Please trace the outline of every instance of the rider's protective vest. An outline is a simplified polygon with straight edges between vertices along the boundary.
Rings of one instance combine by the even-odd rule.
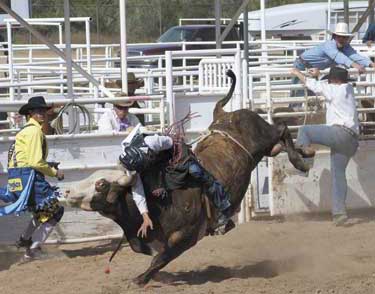
[[[156,153],[148,147],[144,140],[144,136],[141,134],[139,134],[134,137],[130,143],[124,147],[124,152],[120,155],[119,159],[122,164],[127,170],[131,171],[135,171],[139,173],[147,169],[155,163],[156,159]]]

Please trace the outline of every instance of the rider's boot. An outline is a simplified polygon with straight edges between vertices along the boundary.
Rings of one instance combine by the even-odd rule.
[[[218,215],[216,226],[212,229],[214,229],[215,234],[222,235],[226,234],[228,231],[232,230],[235,226],[235,224],[229,215],[228,215],[224,212],[219,212]]]
[[[213,228],[216,234],[220,234],[222,235],[226,233],[235,227],[234,223],[230,218],[232,214],[231,205],[229,199],[229,195],[224,189],[222,185],[216,181],[213,181],[211,185],[207,190],[207,192],[213,201],[215,205],[219,210],[218,214],[217,221]]]
[[[15,244],[17,248],[29,248],[32,244],[33,242],[31,237],[28,239],[26,239],[21,235],[19,239],[19,240],[16,241]]]
[[[225,191],[224,187],[207,171],[196,161],[189,161],[189,174],[196,180],[202,184],[207,195],[209,199],[213,202],[214,206],[218,209],[219,213],[216,224],[212,228],[215,232],[221,228],[221,234],[225,233],[234,227],[234,223],[230,220],[231,214],[231,206],[229,194]]]

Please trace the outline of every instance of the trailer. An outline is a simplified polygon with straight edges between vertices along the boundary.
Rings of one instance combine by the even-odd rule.
[[[30,5],[31,1],[27,0],[4,0],[5,4],[13,10],[22,17],[25,18],[29,18],[30,16],[30,9],[31,9]],[[5,10],[0,9],[0,28],[5,28],[6,26],[4,20],[9,18],[11,16],[4,11]]]
[[[322,40],[327,37],[327,32],[333,30],[338,22],[344,22],[344,10],[343,1],[337,2],[329,2],[300,3],[284,5],[265,9],[265,27],[267,39],[298,40]],[[368,1],[349,1],[349,28],[353,29],[363,13],[368,7]],[[248,12],[249,26],[249,32],[253,38],[260,38],[261,32],[261,10]],[[357,40],[362,38],[369,24],[367,20],[360,28],[355,37]],[[243,15],[241,15],[239,20],[243,21]]]

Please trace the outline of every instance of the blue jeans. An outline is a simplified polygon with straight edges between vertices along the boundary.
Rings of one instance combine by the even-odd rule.
[[[339,126],[315,125],[307,125],[301,127],[298,132],[296,145],[303,146],[307,146],[311,144],[318,144],[327,146],[331,148],[330,160],[332,179],[332,215],[342,214],[346,214],[346,209],[345,204],[347,193],[346,168],[351,157],[356,153],[358,146],[358,139],[351,135],[346,130]]]
[[[225,191],[223,186],[219,182],[213,178],[213,176],[206,171],[197,161],[189,160],[185,163],[188,164],[189,175],[205,187],[206,192],[213,202],[218,209],[223,212],[230,207],[229,194]]]

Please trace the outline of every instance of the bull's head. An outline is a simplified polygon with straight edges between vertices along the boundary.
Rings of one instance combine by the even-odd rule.
[[[116,203],[119,196],[124,195],[126,188],[131,184],[132,178],[124,174],[124,172],[119,170],[101,170],[96,172],[88,178],[81,181],[72,187],[72,188],[65,191],[65,196],[69,205],[73,207],[77,207],[87,211],[96,211],[107,216],[113,215],[114,211],[117,207]]]

